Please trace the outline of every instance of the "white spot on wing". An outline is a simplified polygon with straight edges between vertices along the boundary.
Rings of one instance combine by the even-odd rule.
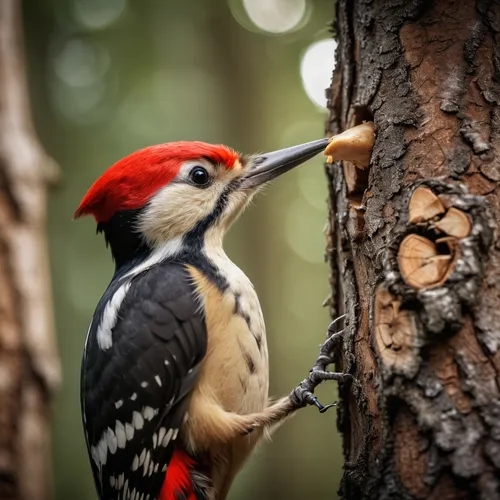
[[[118,478],[117,484],[116,488],[121,490],[124,484],[124,473],[122,473]]]
[[[134,411],[132,415],[132,422],[135,429],[140,430],[143,428],[144,424],[144,420],[142,416],[139,412],[135,411]]]
[[[177,437],[179,429],[177,428],[178,429],[174,429],[172,437],[172,441],[174,441]]]
[[[104,310],[101,321],[98,327],[96,336],[99,347],[104,351],[112,347],[112,330],[115,326],[118,318],[118,312],[123,301],[132,283],[128,282],[118,288],[118,289],[107,303]]]
[[[153,436],[152,441],[153,439],[153,448],[156,449],[157,445],[157,443],[158,437],[156,433],[154,433]]]
[[[146,454],[146,450],[145,447],[141,453],[139,461],[139,465],[142,466],[144,463],[145,458]]]
[[[126,440],[125,428],[121,422],[117,420],[115,424],[115,433],[117,441],[117,447],[122,449],[125,448]]]
[[[134,401],[135,400],[137,399],[137,393],[134,392],[130,397],[130,399]]]
[[[139,457],[136,455],[135,455],[132,463],[131,468],[132,471],[136,471],[138,469],[139,465]]]
[[[148,475],[151,476],[153,472],[154,465],[153,461],[151,461],[149,467]]]
[[[107,460],[107,452],[108,450],[106,442],[106,438],[103,436],[100,440],[98,444],[98,452],[99,460],[101,465],[105,465]]]
[[[115,406],[117,410],[118,409],[123,405],[123,400],[119,400],[115,402]]]
[[[171,439],[173,433],[173,429],[170,428],[166,434],[162,441],[162,445],[163,447],[167,447]]]
[[[145,388],[146,387],[148,386],[148,382],[147,381],[143,381],[142,383],[141,381],[141,387]]]
[[[142,413],[145,419],[149,421],[151,421],[158,412],[158,409],[154,409],[148,406],[147,406],[143,408]]]
[[[169,366],[170,362],[168,360],[164,360],[166,361],[164,362],[166,366]]]
[[[113,454],[116,452],[118,444],[116,435],[115,434],[112,429],[108,427],[107,431],[106,432],[106,439],[107,445],[111,454]]]
[[[132,440],[134,435],[134,427],[128,423],[126,423],[125,426],[125,431],[127,440]]]
[[[112,474],[110,477],[110,484],[112,488],[114,488],[116,481],[115,477]]]
[[[166,433],[166,429],[165,427],[161,427],[158,432],[158,444],[160,445]]]
[[[149,450],[146,454],[146,457],[144,463],[143,476],[145,476],[147,474],[150,461],[150,453]]]
[[[156,463],[154,468],[154,472],[157,473],[159,468],[159,465],[160,464]]]
[[[160,378],[159,375],[155,375],[155,380],[160,388],[162,385],[162,383]]]
[[[167,470],[167,464],[164,464],[162,468],[162,472],[166,472]]]
[[[93,459],[95,463],[98,468],[100,467],[100,461],[98,449],[96,446],[92,446],[91,449],[91,454]]]

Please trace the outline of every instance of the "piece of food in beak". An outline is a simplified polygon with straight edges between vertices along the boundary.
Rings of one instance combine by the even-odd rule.
[[[368,167],[375,141],[374,126],[373,122],[367,122],[349,129],[340,134],[333,136],[330,141],[324,152],[325,156],[329,156],[329,161],[341,161],[345,160],[353,163],[358,167],[364,169]]]

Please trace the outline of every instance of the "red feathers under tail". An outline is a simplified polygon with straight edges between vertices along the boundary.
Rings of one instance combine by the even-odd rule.
[[[192,480],[190,472],[196,462],[180,449],[176,449],[168,466],[165,479],[158,500],[178,500],[177,494],[180,493],[184,494],[186,500],[196,500],[196,496],[193,490]]]

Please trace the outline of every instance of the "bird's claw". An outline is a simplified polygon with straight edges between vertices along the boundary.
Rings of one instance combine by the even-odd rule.
[[[337,402],[334,402],[325,406],[320,403],[316,397],[314,397],[313,400],[314,405],[318,408],[320,413],[325,413],[329,408],[337,406]]]
[[[334,320],[328,327],[328,338],[320,347],[320,353],[315,364],[311,369],[308,377],[300,383],[298,387],[294,389],[290,395],[290,400],[295,408],[299,408],[308,405],[314,405],[319,409],[320,413],[324,413],[331,407],[336,406],[336,402],[325,406],[320,403],[314,393],[315,389],[323,380],[351,381],[353,377],[349,374],[326,371],[328,366],[333,362],[332,353],[340,344],[344,330],[336,331],[335,327],[336,323],[345,317],[345,315]]]

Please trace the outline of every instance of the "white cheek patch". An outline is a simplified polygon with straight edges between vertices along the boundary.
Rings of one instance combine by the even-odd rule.
[[[221,218],[220,225],[224,232],[227,231],[232,224],[241,214],[251,201],[253,197],[253,194],[248,194],[237,190],[230,193],[226,207],[225,207]]]
[[[211,186],[201,189],[189,184],[181,183],[172,183],[160,190],[149,202],[139,222],[139,228],[148,240],[157,246],[181,237],[195,227],[197,223],[213,211],[225,185],[215,181]]]
[[[146,238],[156,249],[163,248],[161,259],[173,254],[181,250],[183,237],[201,221],[214,211],[221,197],[229,185],[236,179],[242,175],[242,167],[238,161],[236,168],[228,169],[223,166],[216,167],[206,160],[201,159],[184,162],[174,180],[156,193],[149,201],[138,223],[138,228]],[[222,213],[218,218],[216,224],[220,239],[249,202],[253,193],[241,192],[236,189],[229,193]],[[212,183],[204,188],[197,187],[190,182],[189,177],[192,169],[199,165],[206,169],[213,179]]]

